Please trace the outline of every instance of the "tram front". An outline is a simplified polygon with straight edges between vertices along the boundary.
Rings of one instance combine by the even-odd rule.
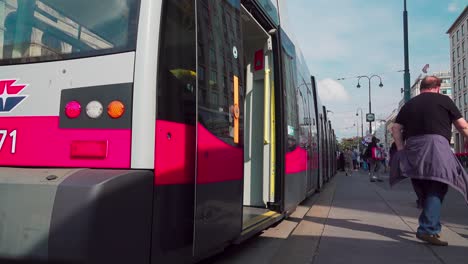
[[[160,12],[161,1],[121,0],[0,0],[0,259],[55,260],[82,263],[148,263],[150,256],[153,187],[156,75],[158,26],[158,11]]]

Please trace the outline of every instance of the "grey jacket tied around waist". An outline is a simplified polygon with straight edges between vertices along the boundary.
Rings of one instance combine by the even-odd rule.
[[[405,149],[395,153],[391,159],[390,163],[391,167],[390,172],[390,185],[392,186],[406,178],[420,179],[437,181],[445,183],[449,185],[458,191],[463,194],[466,202],[468,203],[467,193],[468,189],[468,174],[465,170],[460,162],[452,152],[449,143],[445,137],[439,135],[431,134],[426,135],[411,137],[406,141]]]

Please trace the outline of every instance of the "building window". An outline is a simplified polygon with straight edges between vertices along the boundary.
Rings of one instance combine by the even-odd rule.
[[[461,67],[460,63],[458,63],[458,74],[460,74],[460,67]]]
[[[454,82],[454,91],[456,94],[457,90],[457,84],[455,80]]]
[[[462,62],[463,70],[467,69],[466,68],[465,63],[465,59],[464,58]]]
[[[457,35],[456,33],[457,37],[457,41],[459,41],[459,30],[457,30]]]
[[[464,87],[466,88],[467,86],[467,79],[465,75],[463,78]]]
[[[217,61],[216,60],[216,53],[214,48],[210,48],[209,53],[210,60],[211,66],[215,66]]]
[[[450,89],[447,89],[445,90],[447,95],[451,95],[452,93],[452,89],[448,88]]]
[[[455,46],[455,35],[452,35],[452,46]]]
[[[211,70],[210,75],[209,85],[211,89],[215,89],[219,88],[217,86],[217,72],[213,70]]]
[[[464,36],[464,25],[462,25],[461,30],[462,36]]]
[[[462,45],[462,53],[465,53],[465,43],[463,40]]]
[[[455,62],[455,51],[453,51],[452,54],[452,61]]]
[[[462,102],[461,97],[462,96],[459,96],[458,101],[458,106],[461,110],[462,105],[461,102]]]
[[[464,104],[467,104],[468,103],[467,100],[467,96],[468,95],[464,94]]]
[[[460,78],[458,81],[458,86],[460,90],[462,89],[461,80]]]
[[[460,47],[457,47],[457,57],[460,57],[460,53],[459,50],[460,52]]]

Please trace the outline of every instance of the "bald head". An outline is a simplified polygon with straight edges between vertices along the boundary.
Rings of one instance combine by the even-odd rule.
[[[441,79],[435,76],[426,76],[422,81],[420,86],[420,90],[429,90],[439,88],[441,85]]]

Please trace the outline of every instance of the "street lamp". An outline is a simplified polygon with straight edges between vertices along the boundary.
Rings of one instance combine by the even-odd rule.
[[[359,127],[358,122],[360,121],[356,120],[357,121],[353,124],[356,126],[357,130],[356,133],[357,131],[357,135],[356,139],[357,137],[356,143],[356,147],[357,151],[360,151],[359,146],[360,139],[359,136]]]
[[[356,111],[356,116],[360,116],[359,115],[358,111],[360,110],[361,114],[361,136],[363,139],[363,111],[361,107],[359,107]]]
[[[358,81],[357,88],[361,88],[360,82],[359,81],[363,78],[367,78],[369,82],[368,84],[369,90],[369,113],[372,113],[371,108],[371,79],[375,77],[379,78],[380,80],[380,82],[379,87],[383,88],[382,79],[379,75],[373,75],[369,77],[370,76],[363,75],[365,76],[358,76]],[[372,134],[372,122],[369,122],[369,133]]]

